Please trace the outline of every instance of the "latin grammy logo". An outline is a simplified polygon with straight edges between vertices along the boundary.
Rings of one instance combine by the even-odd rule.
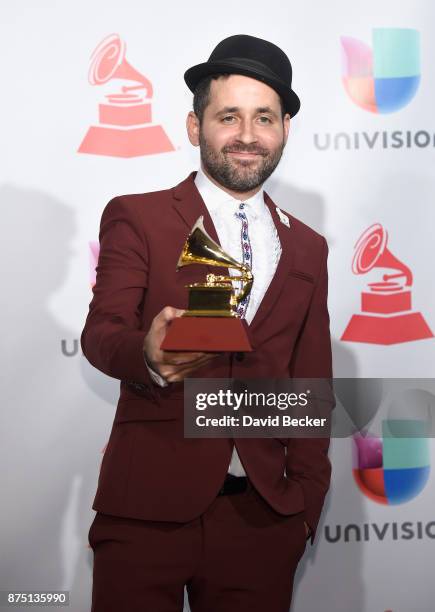
[[[127,158],[173,151],[174,148],[162,126],[152,124],[152,116],[151,99],[154,91],[151,82],[143,75],[132,67],[125,58],[126,45],[116,33],[106,37],[97,47],[91,57],[88,79],[91,85],[102,85],[117,79],[135,83],[130,85],[122,85],[120,91],[105,95],[106,101],[99,104],[99,124],[90,126],[78,150],[79,153],[84,153]]]
[[[352,263],[352,270],[354,274],[364,274],[375,268],[384,268],[395,272],[383,274],[381,281],[368,283],[367,288],[361,295],[361,308],[362,314],[354,314],[340,339],[345,341],[370,343],[384,345],[388,345],[434,337],[421,312],[412,312],[411,290],[413,279],[411,270],[391,253],[387,247],[388,235],[386,230],[379,224],[374,224],[365,231],[355,245],[355,251]]]

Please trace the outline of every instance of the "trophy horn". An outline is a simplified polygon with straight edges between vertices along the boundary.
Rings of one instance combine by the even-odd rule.
[[[246,265],[240,263],[228,254],[209,236],[204,227],[203,220],[203,216],[200,216],[194,225],[183,247],[183,249],[177,264],[177,269],[183,266],[193,264],[204,264],[217,267],[230,267],[244,272],[251,271]]]
[[[231,289],[233,281],[239,281],[242,287],[236,292],[232,291],[231,304],[236,305],[249,295],[253,284],[253,275],[249,266],[239,262],[223,250],[220,245],[213,240],[205,230],[202,215],[197,220],[185,242],[177,264],[177,270],[181,267],[193,264],[203,264],[216,267],[225,267],[238,270],[241,274],[237,276],[208,274],[206,284],[200,284],[190,285],[190,295],[198,294],[200,290],[211,290],[212,288]]]

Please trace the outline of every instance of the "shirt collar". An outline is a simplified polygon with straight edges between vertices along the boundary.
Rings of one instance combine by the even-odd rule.
[[[232,214],[237,211],[241,201],[233,197],[216,184],[212,182],[200,167],[195,178],[195,184],[210,213],[218,211],[221,215],[228,211]],[[243,201],[245,204],[245,210],[250,218],[255,219],[264,213],[266,209],[264,198],[264,191],[262,187],[255,195]]]

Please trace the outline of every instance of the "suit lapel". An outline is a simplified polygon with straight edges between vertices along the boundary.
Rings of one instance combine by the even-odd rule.
[[[174,207],[177,212],[185,222],[189,232],[201,214],[204,218],[204,226],[209,236],[219,244],[219,239],[214,225],[208,210],[194,182],[196,172],[192,172],[185,180],[173,189]]]

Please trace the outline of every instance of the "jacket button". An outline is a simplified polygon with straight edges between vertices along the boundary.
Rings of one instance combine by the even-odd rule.
[[[235,356],[236,360],[240,362],[242,362],[244,360],[245,354],[242,352],[237,352]]]

